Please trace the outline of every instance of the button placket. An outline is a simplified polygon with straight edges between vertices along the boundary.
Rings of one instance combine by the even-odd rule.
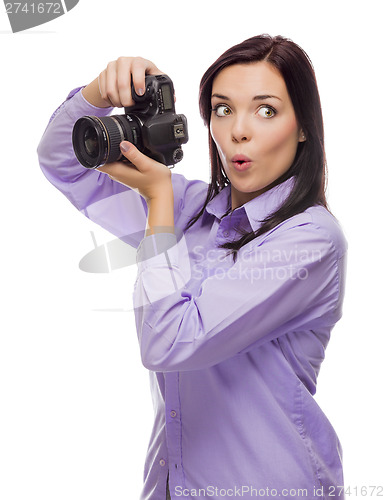
[[[165,403],[166,417],[166,428],[168,455],[168,465],[170,472],[170,477],[172,472],[174,481],[181,485],[183,480],[182,474],[181,447],[181,423],[180,419],[181,415],[180,407],[179,386],[179,372],[165,374],[166,390],[165,389],[166,399]]]

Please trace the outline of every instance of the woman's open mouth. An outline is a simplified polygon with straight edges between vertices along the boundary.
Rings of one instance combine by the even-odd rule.
[[[234,165],[235,169],[239,171],[243,171],[249,168],[250,167],[252,162],[251,159],[243,155],[235,155],[231,160],[232,164]]]

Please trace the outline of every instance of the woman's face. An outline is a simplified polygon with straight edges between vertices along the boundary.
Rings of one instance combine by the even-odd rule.
[[[263,61],[247,64],[237,64],[223,69],[214,79],[212,93],[212,109],[210,125],[211,134],[217,147],[224,170],[231,183],[232,210],[261,194],[291,166],[296,154],[298,143],[305,139],[297,123],[293,106],[287,91],[285,82],[280,73],[269,63]]]

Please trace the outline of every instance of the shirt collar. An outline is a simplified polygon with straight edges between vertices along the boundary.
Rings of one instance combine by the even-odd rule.
[[[285,181],[251,200],[232,212],[234,215],[238,212],[243,211],[246,215],[253,231],[255,231],[261,226],[261,221],[274,212],[284,203],[293,188],[295,181],[295,177],[293,176]],[[223,218],[224,214],[230,209],[231,203],[231,186],[227,185],[206,205],[206,212],[215,216],[219,219]]]

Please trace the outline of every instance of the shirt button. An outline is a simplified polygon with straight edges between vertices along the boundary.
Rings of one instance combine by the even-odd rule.
[[[177,414],[176,411],[172,410],[170,413],[170,414],[172,418],[176,417]]]
[[[161,467],[165,466],[166,462],[164,459],[160,459],[159,463]]]
[[[223,235],[226,237],[230,236],[229,235],[229,231],[224,231]]]

